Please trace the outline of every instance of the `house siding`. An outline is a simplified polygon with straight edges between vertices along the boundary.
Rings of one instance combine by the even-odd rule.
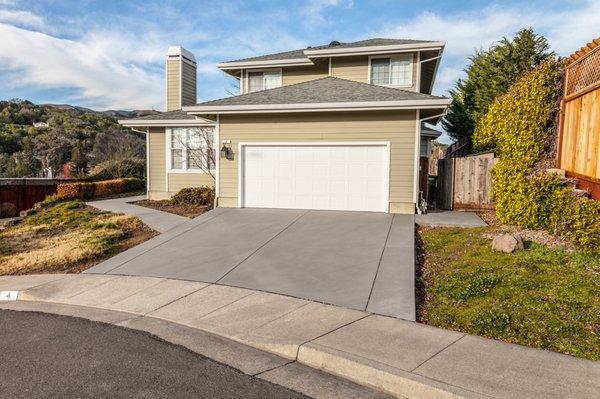
[[[369,56],[352,56],[350,57],[333,57],[331,63],[331,76],[365,83],[369,83]],[[417,91],[417,86],[416,82],[417,78],[417,71],[418,65],[416,61],[418,56],[414,52],[413,56],[412,81],[413,83],[411,87],[404,87],[403,90]],[[400,54],[388,54],[392,57]]]
[[[294,84],[301,83],[312,80],[323,78],[328,76],[329,72],[329,66],[327,61],[325,61],[313,66],[293,67],[283,68],[282,73],[282,85],[284,86]]]
[[[166,96],[166,110],[171,111],[176,110],[181,108],[180,101],[180,70],[181,62],[178,60],[166,60],[166,77],[167,81]]]
[[[197,101],[196,88],[196,67],[189,64],[185,62],[181,62],[182,72],[182,106],[191,105],[195,105]]]
[[[222,115],[220,121],[220,140],[231,140],[231,147],[234,151],[234,160],[221,159],[220,174],[220,189],[218,205],[226,207],[236,207],[238,203],[238,167],[239,161],[238,146],[240,142],[324,141],[387,141],[391,142],[389,191],[390,213],[414,213],[413,189],[414,179],[416,111],[394,111],[390,112],[319,113],[306,114],[238,115]]]
[[[175,193],[185,187],[197,187],[205,185],[214,186],[214,180],[209,174],[201,173],[195,173],[167,172],[167,161],[166,130],[163,126],[159,128],[150,128],[149,133],[149,154],[150,158],[148,161],[149,170],[148,195],[150,199],[157,200],[170,198]]]

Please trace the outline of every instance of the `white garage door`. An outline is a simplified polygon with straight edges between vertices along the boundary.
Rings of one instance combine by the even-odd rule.
[[[298,144],[256,145],[248,144],[242,145],[241,170],[241,196],[240,205],[246,207],[339,210],[368,211],[386,212],[388,207],[389,152],[387,143],[333,144]]]

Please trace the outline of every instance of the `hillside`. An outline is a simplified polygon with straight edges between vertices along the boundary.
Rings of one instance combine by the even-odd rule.
[[[145,141],[143,136],[119,125],[117,119],[147,115],[157,111],[106,111],[100,112],[81,107],[63,104],[49,104],[37,105],[25,100],[0,101],[0,177],[39,177],[45,168],[52,168],[53,175],[57,176],[62,173],[64,177],[83,176],[108,164],[121,163],[125,160],[133,160],[138,163],[143,162],[145,151]],[[40,126],[39,122],[45,123]]]

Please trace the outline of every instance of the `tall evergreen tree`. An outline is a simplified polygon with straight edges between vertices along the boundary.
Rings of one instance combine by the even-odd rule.
[[[455,139],[470,139],[477,121],[483,116],[494,99],[505,92],[513,83],[552,54],[547,39],[535,33],[531,27],[518,32],[512,40],[505,37],[486,51],[478,50],[470,59],[469,65],[465,71],[467,75],[465,79],[458,80],[453,90],[450,91],[452,102],[447,115],[442,122],[444,129]]]

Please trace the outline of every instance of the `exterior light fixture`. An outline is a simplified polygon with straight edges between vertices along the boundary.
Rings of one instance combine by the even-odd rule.
[[[223,158],[227,159],[231,159],[232,153],[232,151],[230,147],[230,140],[223,140],[222,142],[222,146],[220,150],[220,157]]]

